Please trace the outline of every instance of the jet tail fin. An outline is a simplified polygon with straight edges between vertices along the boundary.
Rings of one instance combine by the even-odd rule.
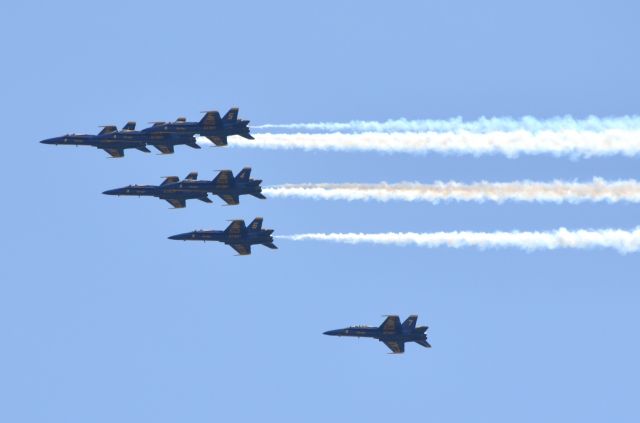
[[[413,330],[415,329],[418,316],[416,315],[411,315],[403,322],[402,327],[404,329]]]
[[[226,122],[236,122],[238,117],[239,109],[240,108],[235,107],[230,109],[229,110],[222,119]]]
[[[236,180],[241,182],[245,182],[249,181],[251,172],[251,167],[245,167],[235,176]]]
[[[251,223],[250,222],[249,229],[256,231],[258,231],[262,229],[263,218],[261,217],[256,217]]]
[[[136,122],[134,121],[128,121],[123,127],[123,131],[134,131],[136,126]]]
[[[419,340],[415,342],[422,346],[426,348],[431,348],[431,345],[425,340]]]

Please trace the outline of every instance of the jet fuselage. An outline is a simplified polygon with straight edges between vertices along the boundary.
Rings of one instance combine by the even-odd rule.
[[[42,144],[55,145],[93,146],[102,149],[116,149],[121,150],[133,148],[143,151],[146,151],[146,143],[142,138],[130,132],[139,132],[137,131],[119,131],[101,135],[79,134],[70,134],[41,141]]]
[[[274,240],[272,235],[273,230],[246,231],[245,233],[230,233],[226,231],[214,230],[197,230],[189,232],[168,237],[173,240],[194,241],[215,241],[222,242],[228,245],[235,244],[247,244],[251,245],[268,243],[272,243]]]
[[[392,333],[386,332],[376,327],[353,326],[351,327],[324,332],[325,335],[338,336],[363,337],[374,338],[383,341],[391,340],[396,341],[409,342],[421,340],[426,340],[426,333],[427,327],[424,326],[418,327],[412,330],[403,329],[399,332]]]

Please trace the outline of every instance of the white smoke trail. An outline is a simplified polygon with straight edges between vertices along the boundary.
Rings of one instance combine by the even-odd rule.
[[[313,134],[255,134],[255,140],[249,140],[237,137],[229,137],[229,146],[271,149],[291,149],[353,151],[374,151],[392,153],[413,153],[470,154],[475,155],[500,154],[513,158],[521,154],[550,154],[556,156],[584,157],[617,155],[634,156],[640,154],[640,130],[628,130],[612,129],[599,132],[583,132],[574,130],[529,132],[523,130],[507,132],[474,133],[465,131],[440,133],[436,132],[417,133],[413,132],[379,133],[368,132],[355,134],[335,133]]]
[[[358,184],[354,183],[332,184],[288,184],[263,188],[263,193],[271,197],[291,197],[330,200],[365,201],[372,200],[384,202],[396,200],[413,202],[423,201],[437,204],[442,201],[468,201],[481,202],[490,201],[501,203],[506,201],[570,203],[591,202],[604,202],[615,203],[624,201],[636,203],[640,202],[640,183],[635,180],[605,181],[601,178],[595,178],[589,183],[555,181],[547,183],[531,181],[520,181],[503,183],[479,182],[468,184],[456,182],[436,182],[432,184],[425,184],[405,182],[394,184]]]
[[[447,247],[453,248],[474,247],[482,249],[516,248],[528,251],[544,250],[571,249],[611,248],[623,254],[640,251],[640,227],[631,231],[611,229],[597,230],[580,230],[572,231],[562,228],[554,231],[544,232],[475,232],[465,231],[425,233],[312,233],[277,237],[295,241],[315,240],[354,244],[367,243],[395,245],[415,245],[428,248]]]
[[[582,119],[576,119],[570,116],[558,117],[547,119],[539,119],[529,116],[519,118],[499,117],[481,118],[471,121],[465,121],[460,117],[443,120],[412,120],[402,119],[381,121],[365,121],[359,120],[341,123],[335,122],[302,123],[280,124],[266,124],[252,127],[258,129],[276,129],[306,131],[349,132],[451,132],[466,131],[480,133],[500,131],[513,131],[522,130],[530,132],[549,131],[563,131],[567,130],[596,132],[617,129],[635,131],[640,130],[640,116],[627,116],[603,118],[592,116]]]

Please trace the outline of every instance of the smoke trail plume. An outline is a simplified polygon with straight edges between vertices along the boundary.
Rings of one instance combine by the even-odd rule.
[[[425,233],[322,233],[311,233],[277,237],[295,241],[315,240],[354,244],[367,243],[394,245],[415,245],[428,248],[447,247],[453,248],[474,247],[481,249],[515,248],[530,251],[543,250],[609,248],[624,254],[640,251],[640,227],[631,231],[610,229],[600,230],[580,230],[572,231],[562,228],[554,231],[544,232],[473,232],[465,231]]]
[[[468,131],[452,132],[423,132],[368,133],[278,134],[255,134],[255,140],[240,139],[236,137],[229,137],[229,146],[271,149],[293,149],[349,151],[374,151],[390,153],[401,153],[422,154],[426,153],[488,155],[500,154],[513,158],[521,154],[550,154],[556,156],[584,157],[620,155],[633,156],[640,154],[640,130],[611,129],[599,132],[583,132],[574,130],[529,132],[521,130],[508,132],[473,133]]]
[[[471,121],[465,121],[460,117],[444,120],[409,120],[405,119],[389,120],[383,122],[373,121],[328,122],[279,124],[267,124],[252,127],[258,129],[274,129],[304,131],[343,132],[451,132],[466,131],[478,133],[525,130],[529,132],[550,131],[563,131],[567,130],[596,132],[617,129],[635,131],[640,130],[640,116],[629,116],[602,118],[591,116],[584,119],[576,119],[570,116],[558,117],[547,119],[538,119],[530,116],[526,116],[518,119],[506,117],[484,117]]]
[[[607,181],[595,177],[590,183],[555,181],[547,183],[531,181],[520,181],[503,183],[479,182],[468,184],[456,182],[436,182],[432,184],[425,184],[405,182],[396,184],[360,184],[354,183],[332,184],[288,184],[263,188],[263,193],[271,197],[291,197],[330,200],[365,201],[372,200],[384,202],[396,200],[413,202],[418,201],[437,203],[444,201],[468,201],[481,202],[490,201],[500,203],[507,201],[569,203],[594,202],[604,202],[615,203],[624,201],[636,203],[640,202],[640,183],[635,180]]]

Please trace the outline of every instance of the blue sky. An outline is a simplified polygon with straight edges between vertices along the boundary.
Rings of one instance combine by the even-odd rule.
[[[216,169],[249,166],[267,185],[291,182],[350,182],[462,180],[637,178],[637,159],[619,157],[578,160],[544,157],[467,157],[424,155],[179,148],[170,158],[133,151],[115,161],[96,149],[43,146],[36,141],[68,132],[96,132],[98,125],[200,117],[199,111],[239,105],[241,117],[260,123],[500,116],[613,116],[639,113],[638,7],[627,1],[575,1],[281,2],[112,2],[102,5],[69,2],[4,4],[0,16],[2,51],[0,110],[5,122],[0,167],[4,180],[0,278],[0,421],[22,422],[386,421],[415,419],[447,422],[638,421],[637,395],[640,372],[638,255],[603,250],[539,252],[458,250],[280,241],[278,252],[259,247],[251,257],[237,257],[223,245],[171,242],[165,237],[198,228],[224,228],[227,219],[265,216],[265,226],[281,234],[323,231],[545,230],[558,228],[634,228],[638,223],[638,205],[466,204],[351,203],[285,199],[244,199],[238,208],[194,203],[184,210],[171,210],[160,200],[104,197],[102,191],[131,183],[157,183],[161,176],[199,171],[202,177],[214,177]],[[411,344],[403,356],[391,356],[377,341],[324,337],[321,332],[351,324],[378,324],[387,313],[420,315],[419,323],[430,325],[431,351]]]

